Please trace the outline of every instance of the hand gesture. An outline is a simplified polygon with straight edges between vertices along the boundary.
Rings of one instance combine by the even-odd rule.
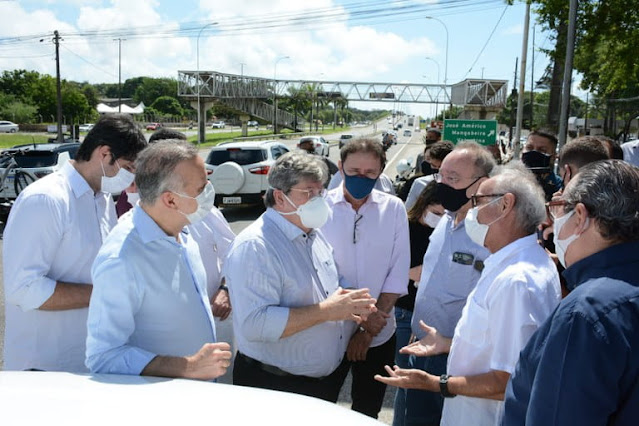
[[[391,367],[386,364],[385,369],[389,376],[390,377],[385,377],[378,374],[374,376],[374,379],[385,384],[406,389],[418,389],[432,391],[438,391],[439,384],[439,380],[437,377],[418,369],[402,369],[397,366]]]
[[[382,329],[386,326],[387,320],[390,316],[388,313],[378,310],[375,312],[370,314],[366,320],[361,322],[361,326],[368,332],[373,336],[375,336],[380,333]]]
[[[212,313],[215,317],[219,317],[221,321],[223,321],[228,318],[232,310],[229,296],[227,290],[219,289],[216,293],[212,299],[211,304]]]
[[[187,371],[184,377],[205,380],[211,380],[223,375],[229,366],[232,355],[230,351],[230,344],[223,342],[218,343],[207,343],[194,355],[187,357]]]
[[[368,350],[372,341],[373,336],[367,332],[362,332],[358,330],[351,338],[348,345],[346,354],[349,361],[365,361]]]
[[[436,328],[428,326],[424,322],[420,320],[420,326],[427,334],[421,339],[400,349],[400,354],[405,354],[419,356],[431,356],[449,352],[452,339],[444,337],[438,332]]]
[[[328,321],[351,320],[358,322],[365,321],[369,314],[376,312],[375,302],[377,301],[369,295],[368,289],[346,290],[339,288],[330,297],[320,303],[320,307],[327,311]]]

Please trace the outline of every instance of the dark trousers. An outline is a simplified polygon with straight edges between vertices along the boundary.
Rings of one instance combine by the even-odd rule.
[[[409,388],[406,392],[406,409],[404,426],[418,425],[423,426],[439,426],[443,409],[444,397],[438,392],[431,392]],[[411,355],[409,359],[409,368],[413,368],[420,369],[436,376],[446,373],[448,354],[441,354],[432,356],[422,357],[418,357]]]
[[[351,394],[353,402],[352,409],[373,418],[377,418],[382,406],[386,389],[386,385],[375,380],[374,376],[378,374],[386,376],[384,365],[394,366],[395,347],[396,337],[394,333],[388,341],[381,345],[368,350],[365,361],[351,362],[352,382],[352,387]]]
[[[345,355],[340,365],[330,375],[320,378],[296,375],[286,373],[274,367],[263,364],[238,352],[234,361],[233,376],[233,384],[237,385],[282,391],[314,397],[331,402],[336,402],[341,388],[348,373],[349,364]]]

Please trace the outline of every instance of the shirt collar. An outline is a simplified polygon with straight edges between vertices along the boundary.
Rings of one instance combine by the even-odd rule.
[[[71,163],[70,161],[67,161],[58,172],[66,177],[74,194],[76,198],[79,198],[88,192],[94,193],[88,183],[85,179],[76,169]]]
[[[485,261],[485,265],[487,268],[494,265],[498,265],[510,256],[518,251],[529,250],[531,246],[538,244],[536,234],[532,234],[518,239],[508,244],[489,256]]]
[[[629,268],[633,268],[639,261],[639,241],[616,244],[601,251],[591,255],[575,263],[565,270],[562,274],[565,279],[568,290],[571,291],[588,280],[603,277],[618,279],[629,282],[633,276],[632,283],[638,283],[636,274],[634,270],[630,271]]]
[[[163,230],[160,227],[139,204],[133,207],[133,224],[139,234],[141,239],[144,244],[158,240],[165,239],[169,240],[174,243],[177,243],[174,237],[169,235]],[[189,233],[185,227],[182,231],[183,234]]]
[[[307,234],[301,229],[287,220],[276,210],[272,208],[267,208],[264,217],[273,222],[285,235],[288,239],[292,241],[299,237]]]

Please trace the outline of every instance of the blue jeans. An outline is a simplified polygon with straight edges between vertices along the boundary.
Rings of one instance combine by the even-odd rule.
[[[409,355],[399,354],[399,349],[407,345],[412,334],[411,325],[412,311],[397,307],[395,307],[396,329],[396,341],[395,364],[404,369],[409,367]],[[397,388],[394,401],[394,407],[393,426],[404,426],[405,410],[406,390],[402,388]]]
[[[444,398],[437,392],[432,392],[413,389],[406,390],[406,405],[404,425],[412,425],[439,426],[443,407]],[[448,353],[439,355],[424,357],[418,357],[411,355],[409,361],[409,368],[420,369],[436,376],[446,373]]]

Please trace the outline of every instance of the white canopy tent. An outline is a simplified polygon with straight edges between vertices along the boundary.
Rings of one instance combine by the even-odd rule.
[[[109,113],[117,113],[119,112],[129,114],[143,114],[144,112],[145,106],[143,102],[132,108],[125,104],[121,104],[120,109],[116,106],[115,107],[111,107],[103,103],[98,104],[96,110],[97,108],[98,113],[102,114]]]

